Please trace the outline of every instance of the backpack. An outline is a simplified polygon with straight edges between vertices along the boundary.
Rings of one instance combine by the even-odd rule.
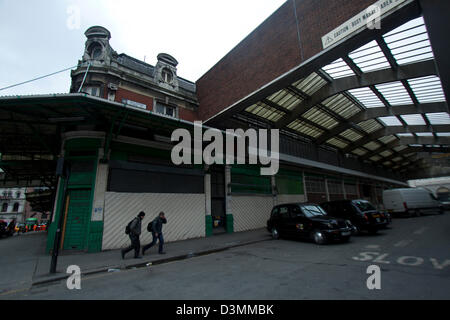
[[[149,222],[149,223],[147,227],[147,231],[149,232],[153,232],[153,221]]]
[[[128,234],[126,235],[130,234],[131,230],[130,228],[131,224],[135,219],[134,219],[130,221],[127,225],[125,229],[125,234]]]

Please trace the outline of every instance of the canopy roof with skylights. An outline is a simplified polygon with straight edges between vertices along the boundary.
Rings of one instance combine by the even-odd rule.
[[[348,53],[345,48],[345,42],[341,44],[341,57],[330,64],[315,68],[313,72],[287,85],[257,102],[243,108],[238,106],[235,110],[234,118],[242,117],[259,121],[288,133],[300,136],[320,145],[325,145],[397,172],[406,172],[418,161],[417,156],[418,152],[448,152],[450,148],[450,115],[441,82],[434,61],[434,56],[423,17],[418,17],[388,32],[371,39],[364,45]],[[218,117],[227,115],[228,110]]]

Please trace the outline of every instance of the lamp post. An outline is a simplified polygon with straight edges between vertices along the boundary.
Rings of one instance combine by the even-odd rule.
[[[66,199],[68,184],[70,177],[70,163],[64,161],[64,157],[59,157],[57,165],[56,174],[60,179],[64,177],[65,178],[63,190],[63,202],[61,206],[60,205],[58,224],[57,229],[55,233],[54,244],[52,254],[51,264],[50,269],[50,273],[56,273],[57,259],[58,259],[59,249],[61,241],[61,235],[63,222],[64,210],[66,203]]]

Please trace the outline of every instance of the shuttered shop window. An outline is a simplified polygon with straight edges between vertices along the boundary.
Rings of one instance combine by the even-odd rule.
[[[343,190],[342,183],[339,181],[332,180],[328,180],[328,190],[330,194],[343,194]]]
[[[231,193],[250,194],[272,194],[271,182],[271,178],[268,176],[264,176],[260,175],[260,167],[241,166],[231,167]]]
[[[191,175],[173,174],[165,172],[150,172],[134,170],[118,169],[111,169],[109,178],[108,191],[117,192],[140,193],[190,193],[195,194],[204,193],[204,179],[203,175]]]
[[[305,180],[307,193],[326,193],[325,182],[323,178],[310,177],[306,177]]]
[[[278,194],[304,194],[303,181],[303,176],[301,173],[290,171],[280,170],[276,177],[276,185]]]

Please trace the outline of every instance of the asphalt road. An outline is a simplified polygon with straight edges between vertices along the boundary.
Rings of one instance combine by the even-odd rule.
[[[378,235],[364,235],[352,237],[350,243],[319,246],[312,243],[292,240],[270,240],[213,254],[146,268],[88,276],[81,279],[81,289],[69,290],[65,281],[45,286],[35,286],[29,290],[2,295],[0,299],[187,299],[197,300],[278,299],[288,300],[309,299],[450,299],[450,213],[440,215],[394,220],[390,229],[380,231]],[[367,273],[367,269],[372,264],[381,268],[380,289],[368,290],[366,280],[372,275]]]

